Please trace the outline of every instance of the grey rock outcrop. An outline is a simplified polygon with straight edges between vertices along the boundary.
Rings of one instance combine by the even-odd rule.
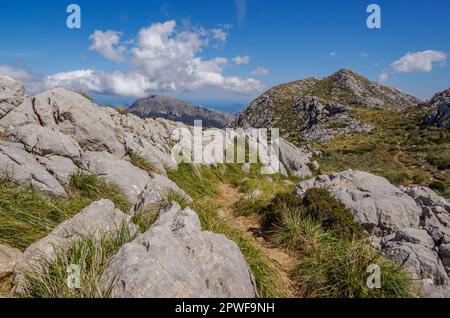
[[[116,298],[205,298],[213,297],[226,298],[232,297],[243,298],[249,298],[256,297],[255,284],[244,258],[236,244],[229,240],[225,236],[201,231],[200,221],[196,213],[189,209],[182,210],[178,204],[172,203],[162,209],[156,223],[144,234],[131,243],[124,245],[113,259],[101,279],[103,287],[112,285],[112,296]]]
[[[73,161],[66,157],[57,156],[53,155],[42,157],[38,157],[38,160],[45,169],[53,176],[63,185],[68,185],[70,182],[72,176],[80,172],[80,168],[73,163]]]
[[[309,177],[313,174],[312,173],[307,165],[311,162],[312,153],[303,149],[300,149],[287,141],[281,137],[280,142],[280,160],[283,164],[286,169],[293,175],[300,178]]]
[[[445,127],[450,128],[450,88],[431,97],[433,98],[419,107],[426,108],[428,114],[426,116],[423,123],[430,125],[435,125],[439,127]]]
[[[375,246],[408,270],[414,279],[418,280],[426,297],[444,297],[450,294],[449,276],[450,270],[448,264],[447,243],[450,227],[450,204],[428,188],[418,187],[405,188],[392,185],[384,178],[364,172],[348,170],[344,172],[320,176],[299,184],[295,193],[301,196],[307,190],[313,188],[324,188],[330,191],[338,200],[351,209],[357,222],[364,226],[372,238]]]
[[[115,207],[114,203],[105,199],[93,203],[75,216],[57,226],[49,235],[37,242],[29,246],[24,252],[16,266],[15,292],[19,293],[23,293],[26,288],[26,284],[25,273],[39,273],[45,270],[48,265],[54,263],[57,253],[67,251],[74,242],[83,240],[88,237],[98,240],[103,236],[117,235],[123,226],[128,226],[131,233],[138,233],[138,227],[131,223],[131,216],[124,213]]]
[[[25,97],[25,89],[23,85],[19,82],[12,79],[8,77],[0,77],[0,118],[4,117],[7,114],[13,109],[19,105],[24,101]]]
[[[12,283],[14,270],[16,265],[22,254],[20,250],[13,248],[9,246],[0,244],[0,295],[4,294],[8,294]]]
[[[56,179],[29,153],[24,149],[23,145],[15,143],[5,142],[0,141],[0,173],[3,174],[26,187],[32,187],[45,193],[57,196],[67,196],[67,195],[64,189]]]

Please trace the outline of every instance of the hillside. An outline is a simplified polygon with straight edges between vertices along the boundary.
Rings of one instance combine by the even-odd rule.
[[[163,118],[184,123],[189,125],[193,125],[195,120],[202,120],[205,127],[212,126],[210,127],[222,128],[235,119],[236,115],[229,113],[208,109],[193,105],[186,102],[170,97],[153,95],[136,101],[130,106],[129,111],[134,114],[141,117],[156,118]]]

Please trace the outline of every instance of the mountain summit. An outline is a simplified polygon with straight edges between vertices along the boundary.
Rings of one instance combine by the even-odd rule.
[[[326,142],[333,139],[335,135],[354,132],[370,132],[372,127],[355,119],[352,112],[355,107],[400,111],[419,104],[420,100],[412,96],[403,93],[396,89],[373,82],[349,69],[343,69],[325,78],[319,78],[315,77],[280,85],[269,90],[252,102],[248,109],[240,115],[233,125],[246,128],[251,127],[279,127],[284,136],[288,138],[301,134],[302,141],[313,141]]]
[[[129,110],[132,113],[140,117],[163,118],[184,123],[189,125],[193,125],[195,120],[202,120],[204,126],[210,126],[218,128],[222,128],[235,119],[236,115],[229,113],[208,109],[193,105],[184,101],[165,96],[152,95],[146,98],[140,99],[133,103]]]

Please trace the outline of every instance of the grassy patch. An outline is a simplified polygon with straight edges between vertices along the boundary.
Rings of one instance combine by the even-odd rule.
[[[156,168],[155,165],[145,158],[135,153],[130,153],[129,156],[130,157],[130,161],[133,165],[146,171],[150,173],[160,173],[159,169]]]
[[[68,199],[47,196],[35,190],[23,187],[19,185],[7,178],[0,178],[0,244],[6,244],[19,249],[23,250],[33,243],[46,236],[52,229],[65,220],[73,216],[93,202],[105,198],[111,199],[115,204],[125,212],[131,208],[131,204],[127,200],[126,196],[115,186],[104,182],[94,176],[79,174],[73,177],[67,192],[70,194]]]
[[[130,115],[130,113],[127,108],[123,107],[116,107],[114,108],[119,114],[127,116],[129,113]]]
[[[98,242],[94,237],[86,237],[73,243],[67,252],[61,251],[57,252],[56,261],[50,264],[43,262],[42,267],[48,269],[43,273],[26,274],[27,284],[25,289],[27,297],[40,298],[110,298],[111,288],[100,288],[100,279],[104,271],[107,267],[111,259],[123,245],[132,241],[136,237],[131,232],[126,224],[123,224],[117,235],[103,235]],[[80,289],[71,289],[68,285],[68,268],[74,264],[80,266],[81,271],[80,284]]]

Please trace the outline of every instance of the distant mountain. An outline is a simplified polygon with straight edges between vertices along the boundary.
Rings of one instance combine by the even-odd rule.
[[[163,118],[184,123],[190,125],[194,125],[194,120],[202,120],[204,126],[209,126],[218,128],[222,128],[236,119],[237,115],[230,113],[208,109],[193,105],[187,102],[170,97],[164,96],[153,95],[146,98],[140,99],[133,103],[129,109],[130,112],[140,117]]]
[[[349,69],[343,69],[325,78],[311,78],[277,86],[271,89],[253,101],[249,107],[231,125],[245,128],[252,127],[258,128],[265,127],[275,127],[279,128],[284,137],[291,140],[306,141],[328,142],[337,135],[358,132],[370,132],[374,129],[370,124],[361,122],[353,115],[355,107],[399,111],[418,105],[421,101],[415,97],[403,93],[396,89],[373,82]]]
[[[435,95],[432,99],[420,106],[427,110],[427,115],[424,122],[427,124],[435,125],[439,127],[445,127],[450,128],[450,88],[446,90]]]

